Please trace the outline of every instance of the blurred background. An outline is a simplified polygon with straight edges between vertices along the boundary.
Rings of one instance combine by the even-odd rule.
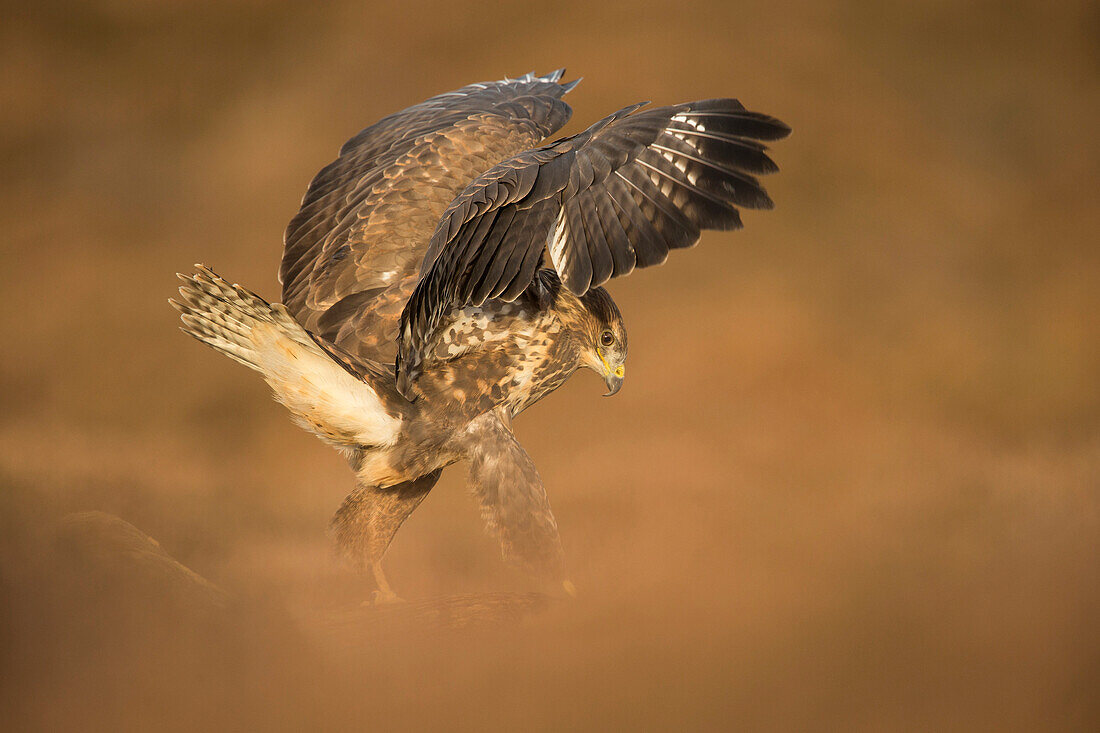
[[[575,2],[504,4],[119,0],[77,3],[6,4],[0,35],[0,294],[4,357],[0,362],[0,699],[5,719],[24,729],[410,729],[1097,730],[1100,723],[1100,151],[1100,9],[1092,2]],[[386,114],[470,82],[562,67],[585,80],[567,99],[576,111],[567,134],[628,103],[732,96],[791,125],[795,134],[773,147],[782,172],[766,181],[777,210],[746,214],[744,232],[706,235],[696,249],[610,285],[630,328],[630,371],[623,391],[603,401],[599,378],[585,372],[517,421],[515,430],[540,469],[555,508],[580,598],[497,628],[451,632],[401,631],[342,643],[310,629],[315,614],[360,603],[371,587],[334,562],[324,530],[354,478],[340,456],[294,427],[257,376],[181,334],[168,303],[180,272],[198,261],[274,300],[282,232],[312,176],[358,130]],[[85,575],[52,539],[58,517],[90,508],[115,514],[157,539],[166,551],[240,600],[230,618],[203,626]],[[398,535],[386,562],[397,591],[411,599],[525,588],[525,580],[503,567],[454,466]]]

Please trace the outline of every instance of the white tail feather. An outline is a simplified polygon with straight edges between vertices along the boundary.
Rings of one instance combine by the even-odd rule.
[[[231,285],[207,268],[197,264],[198,273],[180,277],[185,283],[180,289],[182,302],[170,301],[181,313],[183,331],[262,374],[280,402],[288,408],[299,425],[338,447],[388,445],[396,440],[401,420],[389,414],[374,390],[331,358],[281,304],[270,304],[255,294],[235,284]]]

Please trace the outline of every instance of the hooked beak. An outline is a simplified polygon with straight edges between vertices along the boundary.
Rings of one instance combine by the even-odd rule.
[[[621,389],[624,379],[624,368],[620,366],[613,372],[609,371],[605,373],[604,378],[605,383],[609,391],[603,396],[608,397],[615,395]]]

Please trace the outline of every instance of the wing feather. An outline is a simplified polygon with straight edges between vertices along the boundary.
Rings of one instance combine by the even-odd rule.
[[[541,77],[526,75],[520,78],[474,84],[440,95],[385,118],[361,131],[342,146],[339,157],[320,171],[309,186],[300,209],[287,227],[280,275],[285,305],[300,323],[358,357],[393,362],[400,312],[416,284],[431,236],[448,205],[472,180],[509,158],[538,144],[567,122],[572,111],[561,98],[575,83],[561,84],[562,69]],[[516,169],[513,180],[494,182],[478,205],[466,210],[472,219],[495,213],[495,202],[511,189],[526,193],[534,183],[538,171]],[[457,220],[448,225],[448,237],[457,236],[464,226]],[[491,221],[474,236],[489,238],[494,231]]]
[[[512,157],[476,179],[448,206],[433,234],[421,268],[421,278],[402,312],[397,371],[399,388],[409,396],[424,353],[431,348],[437,326],[449,310],[493,298],[515,299],[532,282],[544,252],[566,287],[578,296],[613,277],[665,261],[669,250],[693,246],[703,230],[741,228],[740,208],[771,208],[773,203],[756,176],[778,170],[761,142],[783,138],[791,130],[775,118],[747,110],[734,99],[715,99],[639,111],[639,103],[604,118],[582,133]]]
[[[595,198],[594,204],[597,217],[613,259],[613,277],[623,276],[630,273],[636,265],[636,255],[629,236],[626,232],[617,215],[615,202],[611,195]]]

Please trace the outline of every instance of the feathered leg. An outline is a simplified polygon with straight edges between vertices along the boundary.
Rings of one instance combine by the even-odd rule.
[[[364,572],[369,566],[378,587],[374,595],[375,603],[393,602],[399,600],[389,584],[381,567],[381,561],[396,532],[436,483],[441,474],[439,469],[414,480],[383,488],[372,486],[361,486],[347,496],[331,521],[331,526],[339,552]]]
[[[499,539],[504,559],[534,575],[558,582],[567,593],[574,594],[573,584],[565,577],[564,558],[557,526],[541,479],[532,461],[513,435],[504,416],[498,411],[484,415],[469,424],[463,435],[462,443],[469,466],[469,485],[481,507],[482,515],[490,532]]]

